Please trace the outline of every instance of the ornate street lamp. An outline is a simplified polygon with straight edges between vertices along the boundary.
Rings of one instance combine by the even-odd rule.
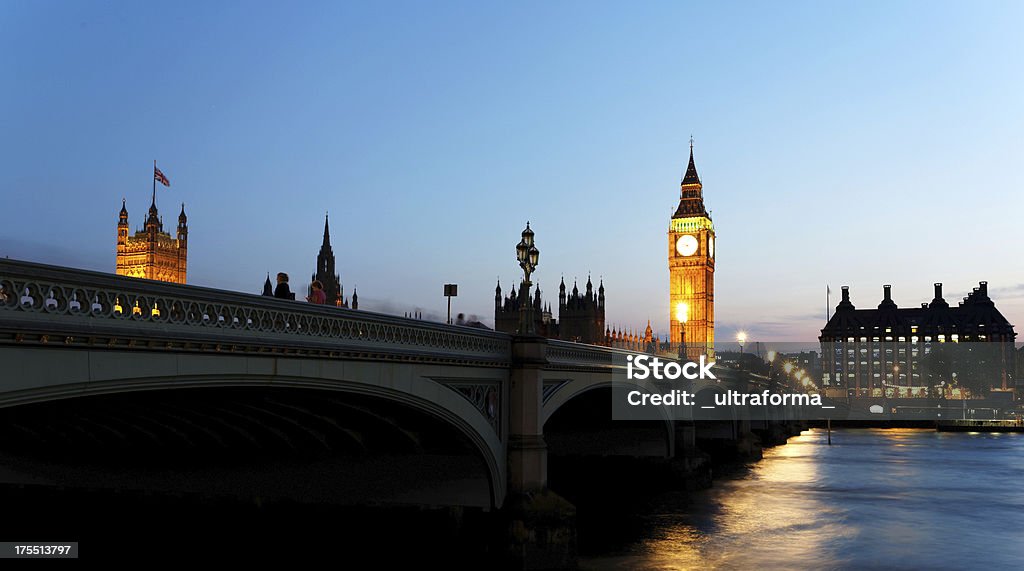
[[[687,360],[685,333],[685,326],[688,319],[688,305],[684,302],[679,302],[676,307],[676,313],[675,317],[680,324],[681,338],[679,352],[679,360]]]
[[[530,278],[531,274],[536,268],[539,262],[539,252],[534,243],[534,234],[528,221],[526,228],[522,233],[522,239],[516,247],[517,259],[525,275],[524,281],[520,293],[522,298],[520,310],[520,319],[519,334],[526,335],[535,334],[532,301],[530,294],[531,283]]]

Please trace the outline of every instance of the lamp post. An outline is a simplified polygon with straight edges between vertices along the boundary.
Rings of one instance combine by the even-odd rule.
[[[676,312],[675,316],[680,325],[681,335],[680,339],[679,358],[681,360],[686,360],[687,358],[685,335],[685,326],[688,319],[688,305],[684,302],[679,302],[676,307]]]
[[[773,369],[773,364],[777,354],[775,350],[769,350],[767,353],[767,357],[769,365],[768,374],[769,387],[774,388],[772,385]]]
[[[531,285],[530,276],[539,263],[539,252],[534,243],[534,234],[528,221],[526,228],[522,233],[522,239],[516,247],[517,259],[524,272],[524,281],[520,293],[521,298],[519,334],[526,335],[535,334],[532,301],[529,293]]]
[[[745,331],[740,331],[737,335],[737,340],[739,344],[741,355],[743,352],[743,346],[747,339],[747,335]]]

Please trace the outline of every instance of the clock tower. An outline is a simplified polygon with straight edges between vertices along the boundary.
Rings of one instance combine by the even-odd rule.
[[[670,279],[670,325],[672,346],[678,346],[681,340],[681,327],[685,327],[685,338],[688,359],[696,360],[702,354],[714,357],[714,297],[715,233],[713,223],[703,201],[702,186],[694,164],[692,138],[691,140],[689,163],[681,184],[679,204],[671,219],[668,234],[668,260]],[[679,322],[685,312],[685,324]]]

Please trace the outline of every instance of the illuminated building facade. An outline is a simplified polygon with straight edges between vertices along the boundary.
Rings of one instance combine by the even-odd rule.
[[[991,390],[1014,390],[1015,364],[1014,329],[988,296],[987,283],[983,281],[954,308],[943,299],[941,282],[934,284],[934,299],[915,308],[898,308],[891,296],[891,285],[883,286],[883,299],[876,309],[856,309],[850,300],[849,287],[842,287],[842,299],[821,334],[823,385],[832,396],[961,398],[986,394]]]
[[[714,282],[715,260],[715,231],[710,215],[705,207],[702,192],[702,185],[695,167],[691,140],[689,163],[681,184],[679,204],[671,219],[668,234],[668,258],[670,289],[670,343],[676,346],[681,340],[681,328],[685,327],[685,338],[688,359],[697,359],[703,354],[714,356]],[[685,323],[680,322],[681,313],[685,313]]]
[[[134,235],[129,234],[128,212],[123,200],[118,222],[117,235],[116,274],[121,275],[184,284],[187,279],[187,253],[188,231],[187,220],[183,203],[178,219],[176,238],[165,232],[154,200],[150,207],[144,228],[136,231]]]

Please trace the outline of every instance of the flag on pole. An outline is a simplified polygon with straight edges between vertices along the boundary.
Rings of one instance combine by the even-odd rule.
[[[154,180],[162,184],[167,187],[171,186],[168,179],[154,164]]]

